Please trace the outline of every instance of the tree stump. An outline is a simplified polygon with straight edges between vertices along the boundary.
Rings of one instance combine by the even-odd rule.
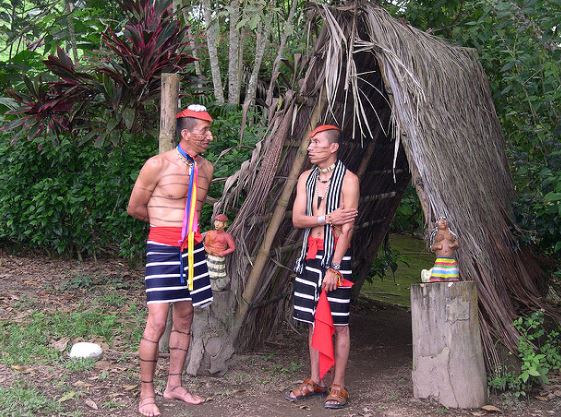
[[[487,382],[482,350],[478,314],[477,290],[473,281],[461,281],[412,285],[411,290],[411,301],[413,348],[413,362],[412,379],[415,398],[433,398],[448,408],[478,408],[485,405],[487,397]]]
[[[228,361],[234,353],[233,341],[231,339],[229,331],[232,327],[233,316],[232,315],[234,308],[230,291],[217,291],[213,293],[214,301],[210,306],[200,309],[195,307],[195,313],[193,323],[191,328],[192,334],[192,338],[188,356],[186,363],[186,370],[188,374],[194,376],[202,374],[208,374],[221,376],[228,370]]]

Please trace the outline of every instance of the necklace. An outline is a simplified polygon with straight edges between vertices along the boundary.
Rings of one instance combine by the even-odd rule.
[[[330,177],[325,180],[323,180],[318,177],[318,181],[321,183],[326,184],[330,182],[331,181],[331,177]]]
[[[320,173],[329,173],[333,171],[335,169],[336,163],[334,163],[328,167],[324,168],[319,168]]]
[[[185,164],[186,166],[190,168],[193,164],[194,163],[194,159],[190,160],[186,157],[176,148],[176,152],[179,160]],[[186,155],[190,156],[187,154],[186,154]]]
[[[326,187],[321,190],[320,192],[319,188],[316,188],[315,194],[317,198],[317,210],[320,207],[323,200],[326,196],[328,191],[328,187]],[[325,183],[329,182],[330,180],[329,178]]]

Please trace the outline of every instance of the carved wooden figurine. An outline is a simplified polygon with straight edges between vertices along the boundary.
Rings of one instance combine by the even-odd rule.
[[[437,221],[430,237],[430,249],[437,257],[431,273],[430,282],[452,282],[459,281],[459,272],[458,265],[455,254],[456,250],[459,246],[457,235],[450,230],[447,219],[441,216]]]
[[[223,291],[229,283],[229,279],[226,273],[225,264],[225,256],[231,253],[235,250],[235,245],[233,237],[225,230],[228,220],[227,215],[220,214],[215,217],[214,224],[215,229],[205,233],[204,240],[205,249],[207,253],[207,260],[209,273],[211,281],[211,287],[213,291]]]

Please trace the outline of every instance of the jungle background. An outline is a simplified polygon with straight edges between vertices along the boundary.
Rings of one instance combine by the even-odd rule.
[[[1,415],[35,415],[39,413],[77,415],[128,404],[110,396],[94,408],[86,403],[82,411],[70,411],[66,404],[87,399],[75,384],[91,373],[102,379],[119,372],[117,364],[99,370],[93,362],[68,364],[65,354],[69,340],[95,338],[117,352],[115,362],[128,363],[141,335],[143,315],[141,289],[130,278],[141,265],[146,226],[126,215],[126,207],[132,186],[144,161],[158,150],[160,73],[181,73],[182,106],[195,101],[206,105],[214,117],[214,141],[205,156],[215,164],[215,177],[210,192],[210,201],[220,197],[225,179],[237,170],[266,132],[270,109],[282,102],[283,92],[297,83],[294,77],[302,56],[313,44],[322,22],[308,20],[310,4],[300,0],[159,1],[154,4],[142,0],[102,1],[48,1],[0,0],[0,236],[3,291],[1,308],[0,405]],[[561,292],[561,1],[433,0],[380,2],[393,15],[450,42],[477,50],[488,77],[505,138],[508,158],[516,189],[514,205],[521,245],[532,245],[551,274],[549,295],[554,303]],[[539,312],[521,311],[517,322],[522,335],[517,365],[496,371],[490,377],[490,387],[498,392],[506,390],[516,398],[554,395],[561,361],[558,329]],[[392,233],[372,268],[371,286],[364,289],[365,294],[378,301],[407,307],[407,286],[396,281],[395,274],[427,264],[431,258],[419,244],[402,236],[424,236],[424,221],[414,189],[409,188],[392,224]],[[64,386],[44,391],[31,381],[52,365],[68,377]],[[300,369],[294,363],[279,360],[277,374],[290,378]],[[210,228],[211,204],[205,206],[201,228]],[[261,367],[274,370],[274,358]],[[21,349],[24,341],[32,341],[30,349]]]

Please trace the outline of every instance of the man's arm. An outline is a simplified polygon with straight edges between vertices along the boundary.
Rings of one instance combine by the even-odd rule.
[[[292,219],[294,227],[299,228],[311,228],[323,225],[327,222],[333,225],[343,225],[354,219],[357,214],[356,208],[344,207],[338,209],[328,214],[324,217],[323,222],[320,222],[322,216],[306,216],[306,182],[310,172],[309,170],[301,174],[298,180],[297,187],[297,192],[293,207]]]
[[[142,221],[149,222],[149,218],[147,206],[149,201],[156,186],[159,178],[158,174],[162,166],[162,159],[157,157],[152,157],[145,163],[138,176],[132,191],[127,208],[127,213],[131,216]]]
[[[233,252],[234,252],[235,248],[236,248],[235,243],[233,237],[228,233],[226,231],[224,236],[227,244],[227,249],[221,252],[219,256],[223,257]]]
[[[359,202],[360,190],[358,177],[349,171],[345,177],[342,188],[343,192],[343,196],[344,208],[348,210],[353,210],[357,211]],[[352,219],[341,226],[341,234],[339,235],[335,251],[332,259],[332,263],[341,264],[342,259],[350,246],[355,219],[357,217],[353,217]],[[328,269],[323,284],[327,291],[331,291],[337,288],[337,275]]]

